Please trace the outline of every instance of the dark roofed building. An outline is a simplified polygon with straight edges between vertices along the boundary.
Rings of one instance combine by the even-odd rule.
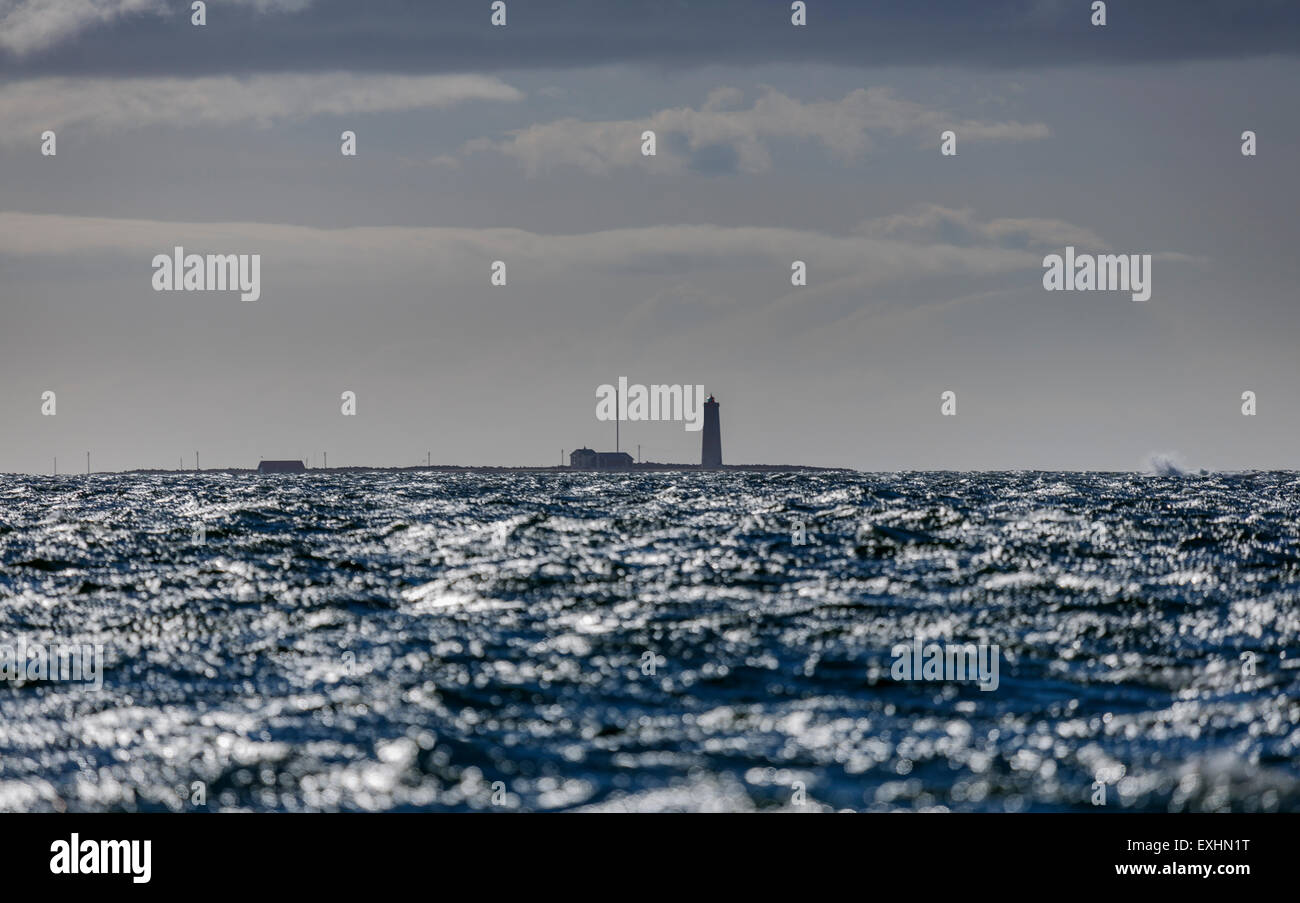
[[[570,468],[578,470],[618,470],[631,468],[634,462],[631,454],[620,452],[597,452],[589,448],[582,448],[574,451],[570,454]]]
[[[291,473],[306,473],[306,467],[304,462],[300,460],[264,460],[259,463],[258,474]]]

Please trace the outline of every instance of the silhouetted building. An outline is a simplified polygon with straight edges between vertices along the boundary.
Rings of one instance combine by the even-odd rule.
[[[631,454],[620,452],[597,452],[589,448],[583,448],[573,451],[570,455],[570,465],[571,469],[588,470],[614,470],[630,468],[634,462]]]
[[[704,415],[701,466],[706,467],[722,467],[720,429],[719,404],[711,394],[704,404]]]
[[[258,474],[289,473],[306,473],[306,467],[304,462],[300,460],[264,460],[259,463]]]

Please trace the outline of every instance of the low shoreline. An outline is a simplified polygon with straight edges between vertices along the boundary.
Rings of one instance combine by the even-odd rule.
[[[310,467],[299,473],[262,475],[299,476],[315,474],[402,473],[468,473],[491,474],[527,473],[581,474],[590,473],[707,472],[751,472],[774,473],[798,472],[839,473],[857,473],[852,468],[843,468],[777,464],[727,465],[717,467],[683,464],[666,464],[646,462],[621,468],[599,469],[574,468],[567,465],[554,465],[546,467],[511,466],[419,465],[400,467],[352,466],[340,467]],[[97,471],[91,472],[123,475],[179,475],[202,474],[259,475],[257,468],[206,468],[201,470],[157,469],[136,469],[124,471]],[[67,476],[86,476],[74,473]]]

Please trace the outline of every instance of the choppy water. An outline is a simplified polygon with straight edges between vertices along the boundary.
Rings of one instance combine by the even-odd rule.
[[[690,475],[409,475],[0,477],[0,643],[68,641],[104,644],[103,690],[66,682],[0,681],[0,810],[193,809],[191,786],[202,781],[208,809],[491,809],[495,802],[514,809],[684,809],[823,808],[1090,809],[1101,775],[1110,809],[1300,809],[1300,474],[1153,476],[1123,474]],[[894,681],[890,648],[913,640],[1000,645],[1000,685],[987,693],[970,683]]]

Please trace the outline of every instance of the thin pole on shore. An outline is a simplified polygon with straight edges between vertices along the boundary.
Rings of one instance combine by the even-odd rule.
[[[87,462],[87,470],[86,472],[88,477],[90,474],[90,453],[88,450],[86,454]]]

